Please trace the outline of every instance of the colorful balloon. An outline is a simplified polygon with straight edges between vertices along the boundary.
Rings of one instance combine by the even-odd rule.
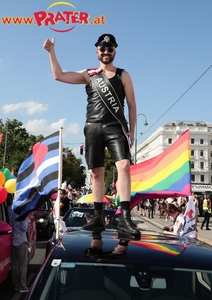
[[[8,193],[15,193],[16,189],[16,181],[18,181],[14,178],[15,179],[10,179],[5,182],[4,186]]]
[[[4,187],[0,186],[0,204],[4,202],[7,198],[8,193],[7,192],[7,191]]]
[[[11,177],[11,173],[9,169],[7,168],[2,168],[1,170],[0,168],[0,172],[4,173],[6,180],[5,181],[9,180]]]
[[[0,171],[0,186],[3,186],[5,182],[6,179],[4,173]]]

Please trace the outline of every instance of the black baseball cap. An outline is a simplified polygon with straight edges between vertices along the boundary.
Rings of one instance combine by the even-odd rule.
[[[118,45],[115,38],[112,34],[108,34],[106,33],[104,34],[103,34],[100,36],[95,44],[96,48],[98,46],[102,46],[109,47],[114,46],[115,48],[119,46]]]

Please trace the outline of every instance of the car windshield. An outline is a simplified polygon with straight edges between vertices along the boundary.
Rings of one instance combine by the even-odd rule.
[[[51,300],[55,299],[59,300],[80,299],[100,299],[143,300],[175,300],[180,299],[184,300],[193,299],[199,300],[212,299],[212,294],[211,290],[212,282],[212,271],[192,269],[188,269],[177,267],[162,267],[150,265],[146,267],[144,264],[138,265],[97,263],[75,262],[64,262],[59,259],[54,259],[49,267],[41,284],[34,299],[45,300]]]
[[[69,215],[64,220],[66,224],[67,227],[80,226],[80,227],[86,224],[87,223],[86,218],[87,218],[88,222],[92,217],[92,215],[88,212],[75,211],[71,211]]]
[[[48,210],[48,206],[46,202],[42,203],[41,206],[36,210]]]

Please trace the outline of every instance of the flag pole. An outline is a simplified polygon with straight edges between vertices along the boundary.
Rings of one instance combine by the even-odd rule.
[[[8,127],[9,123],[8,125],[8,120],[7,118],[6,125],[6,130],[5,145],[4,151],[3,164],[3,168],[5,168],[6,164],[6,158],[7,150],[8,136]]]
[[[62,156],[62,127],[60,127],[59,132],[59,160],[58,177],[58,188],[59,190],[61,188],[62,180],[62,161],[63,163]],[[56,210],[57,221],[56,224],[56,239],[60,238],[59,237],[60,225],[60,191],[58,190],[57,199],[58,201],[55,202],[57,203]]]

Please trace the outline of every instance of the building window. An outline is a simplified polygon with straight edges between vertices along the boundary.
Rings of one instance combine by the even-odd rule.
[[[201,175],[200,177],[200,181],[203,182],[204,182],[204,175]]]
[[[204,151],[202,150],[200,150],[200,156],[203,157],[204,155]]]
[[[195,182],[195,175],[193,174],[191,174],[191,181],[194,182]]]
[[[211,185],[212,183],[212,175],[211,177]]]
[[[211,152],[211,158],[212,156],[212,150]]]
[[[168,144],[172,144],[172,139],[170,137],[168,140]]]
[[[212,145],[212,140],[210,140],[210,145]]]
[[[200,169],[204,169],[204,162],[200,162]]]
[[[191,138],[191,144],[194,144],[194,138]]]
[[[204,144],[204,139],[200,139],[200,144]]]
[[[191,162],[191,169],[194,169],[194,162]]]
[[[191,156],[194,156],[194,150],[191,150]],[[212,156],[212,151],[211,154]]]
[[[211,164],[211,171],[212,169],[212,162]]]

